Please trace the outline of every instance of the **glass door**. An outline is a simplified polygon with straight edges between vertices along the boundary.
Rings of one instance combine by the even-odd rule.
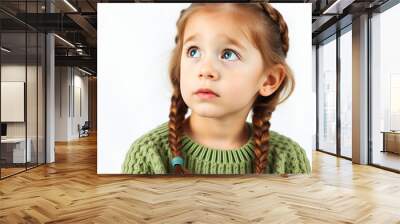
[[[340,38],[340,103],[340,156],[350,158],[352,158],[352,34],[351,25],[342,31]]]
[[[336,116],[336,75],[336,34],[320,45],[317,50],[318,57],[317,61],[318,65],[318,150],[324,151],[329,153],[336,154]]]

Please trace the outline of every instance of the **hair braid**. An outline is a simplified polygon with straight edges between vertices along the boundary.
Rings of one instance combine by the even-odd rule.
[[[171,102],[168,128],[169,126],[169,134],[168,138],[170,147],[172,152],[174,156],[182,156],[180,149],[181,138],[183,133],[183,122],[185,118],[185,115],[188,109],[187,105],[184,102],[180,94],[174,94],[171,98]],[[175,165],[175,174],[184,174],[184,168],[179,165]]]
[[[270,97],[259,96],[254,103],[253,108],[253,114],[252,121],[254,132],[254,141],[255,145],[254,150],[255,157],[254,164],[254,169],[255,173],[260,174],[264,173],[265,168],[267,164],[269,145],[269,139],[270,135],[269,130],[271,125],[270,121],[272,113],[275,109],[277,103],[276,100],[279,99],[275,97],[275,99]]]
[[[265,2],[261,2],[259,3],[271,20],[277,25],[279,29],[281,42],[281,46],[284,56],[286,56],[289,48],[289,42],[288,27],[283,17],[279,11],[272,7],[269,3]]]
[[[278,94],[284,85],[281,85],[278,90],[271,95],[266,97],[259,95],[253,105],[253,114],[252,121],[254,132],[254,145],[255,143],[254,152],[255,156],[254,165],[254,172],[258,174],[263,174],[268,163],[269,142],[270,134],[269,130],[271,125],[270,121],[272,114],[279,102],[279,98]],[[261,7],[266,15],[272,22],[275,28],[279,32],[279,36],[277,40],[281,43],[277,46],[282,46],[277,50],[281,51],[281,55],[285,58],[287,54],[289,47],[288,29],[287,25],[279,11],[274,8],[268,3],[264,1],[265,2],[257,2]]]

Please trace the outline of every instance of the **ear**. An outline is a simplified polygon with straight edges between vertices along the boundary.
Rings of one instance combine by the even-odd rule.
[[[263,74],[261,86],[259,91],[260,95],[264,96],[268,96],[274,93],[279,87],[283,81],[286,75],[286,71],[285,67],[281,64],[275,64]]]

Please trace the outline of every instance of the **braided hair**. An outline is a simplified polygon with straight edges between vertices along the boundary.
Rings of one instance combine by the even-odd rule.
[[[252,121],[255,147],[254,152],[255,157],[253,166],[254,168],[253,172],[257,174],[261,174],[265,172],[268,161],[270,119],[277,105],[286,100],[292,93],[295,85],[294,78],[291,70],[285,60],[289,47],[288,26],[280,13],[268,3],[264,1],[247,3],[234,3],[233,5],[238,8],[248,10],[251,15],[255,15],[260,21],[260,26],[257,30],[257,24],[249,28],[253,42],[257,48],[261,53],[265,66],[277,64],[283,65],[286,73],[284,79],[276,91],[272,94],[268,96],[258,95],[255,100],[252,106]],[[182,39],[185,26],[190,15],[203,7],[208,6],[215,7],[215,3],[193,3],[188,8],[181,11],[180,16],[176,24],[177,28],[177,34],[175,38],[175,47],[172,52],[171,59],[169,65],[169,75],[173,90],[170,109],[168,126],[169,130],[168,142],[173,156],[183,156],[180,150],[183,133],[183,125],[188,108],[182,97],[180,89],[180,64],[183,41]],[[177,163],[174,168],[174,174],[186,174],[190,172]]]

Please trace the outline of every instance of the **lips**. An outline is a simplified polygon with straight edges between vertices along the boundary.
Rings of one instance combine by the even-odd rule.
[[[197,94],[206,94],[213,95],[219,97],[219,95],[210,89],[205,88],[201,88],[199,89],[194,93]]]
[[[217,97],[219,97],[219,95],[210,89],[202,88],[200,89],[198,89],[195,93],[196,96],[203,100],[211,100]]]

